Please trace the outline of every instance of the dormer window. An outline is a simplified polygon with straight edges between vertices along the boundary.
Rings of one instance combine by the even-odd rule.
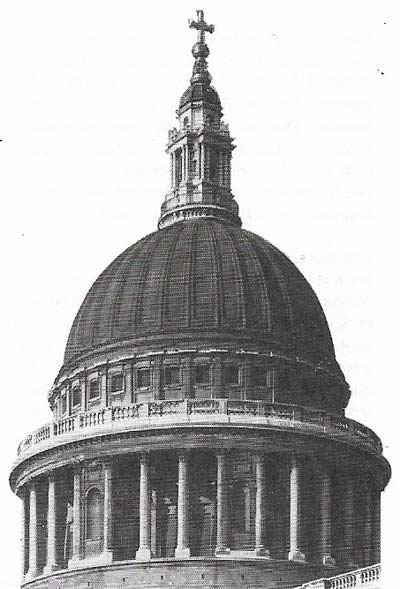
[[[72,406],[75,407],[79,406],[81,403],[81,389],[79,385],[75,385],[72,390]]]
[[[116,394],[122,392],[124,387],[124,382],[123,375],[122,373],[118,373],[116,374],[112,374],[111,377],[110,389],[112,394]]]
[[[166,386],[170,386],[179,385],[180,383],[180,371],[179,366],[166,366],[164,370],[164,382]]]
[[[146,388],[150,387],[150,369],[146,368],[140,368],[139,370],[138,368],[137,378],[138,388]]]
[[[100,379],[96,378],[95,379],[91,379],[89,383],[89,400],[91,401],[98,398],[100,395],[100,385],[99,380]]]

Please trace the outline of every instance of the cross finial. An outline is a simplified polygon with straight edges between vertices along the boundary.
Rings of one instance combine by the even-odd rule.
[[[204,10],[197,10],[197,21],[193,20],[194,19],[189,19],[189,27],[198,30],[198,41],[204,43],[205,39],[205,32],[213,33],[215,29],[214,25],[209,25],[205,22],[204,17]]]

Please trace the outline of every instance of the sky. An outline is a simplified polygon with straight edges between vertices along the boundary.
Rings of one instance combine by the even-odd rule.
[[[122,250],[156,228],[159,208],[168,189],[169,165],[165,150],[168,129],[174,125],[179,98],[188,85],[193,61],[191,50],[195,35],[186,22],[200,7],[217,30],[207,41],[210,49],[209,68],[237,146],[233,159],[232,186],[245,228],[265,237],[290,257],[313,286],[327,315],[339,362],[353,391],[347,414],[375,430],[382,438],[385,454],[394,468],[393,478],[383,496],[383,551],[387,582],[396,573],[395,521],[398,517],[397,366],[398,334],[397,253],[399,247],[393,181],[398,164],[397,150],[388,139],[396,134],[397,90],[395,86],[398,23],[393,3],[352,1],[321,2],[288,0],[239,3],[203,1],[202,6],[189,1],[135,3],[127,1],[23,1],[1,3],[0,123],[1,269],[3,424],[1,431],[1,515],[0,554],[7,565],[0,568],[0,588],[19,587],[19,544],[20,504],[8,487],[7,477],[20,439],[51,418],[46,395],[62,363],[64,347],[75,313],[95,278]]]

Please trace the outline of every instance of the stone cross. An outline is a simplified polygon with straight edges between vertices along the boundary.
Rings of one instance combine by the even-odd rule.
[[[193,20],[194,19],[189,19],[189,27],[198,30],[198,41],[204,44],[205,40],[205,32],[213,33],[215,29],[214,25],[209,25],[205,22],[204,17],[204,10],[197,10],[197,21]]]

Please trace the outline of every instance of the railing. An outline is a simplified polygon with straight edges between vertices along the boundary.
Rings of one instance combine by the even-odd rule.
[[[121,427],[132,427],[132,422],[139,427],[151,425],[164,419],[167,426],[172,420],[178,423],[190,423],[203,422],[207,419],[216,422],[221,421],[233,423],[259,424],[274,428],[306,430],[360,443],[378,452],[382,452],[382,446],[378,437],[370,429],[355,421],[319,410],[295,405],[272,404],[261,401],[249,401],[222,399],[183,399],[179,400],[160,400],[123,406],[113,406],[68,417],[46,424],[28,436],[19,444],[18,455],[23,454],[34,446],[47,445],[52,438],[73,436],[88,429],[88,435],[92,429],[111,428],[117,431]]]
[[[332,577],[315,580],[304,584],[294,589],[375,589],[379,589],[379,584],[381,568],[380,564],[376,564],[360,569]]]

